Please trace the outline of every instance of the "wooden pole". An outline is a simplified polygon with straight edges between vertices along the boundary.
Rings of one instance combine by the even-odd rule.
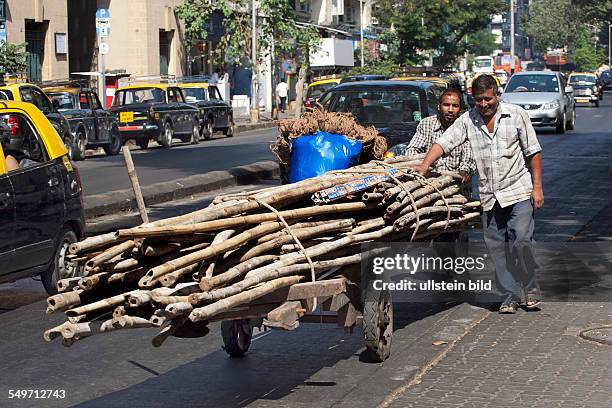
[[[149,219],[147,214],[145,205],[140,186],[138,179],[129,148],[126,144],[123,148],[123,153],[126,165],[128,171],[128,175],[130,179],[137,203],[139,212],[143,223],[148,223]]]

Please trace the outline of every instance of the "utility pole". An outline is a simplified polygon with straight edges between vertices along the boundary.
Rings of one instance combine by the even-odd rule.
[[[510,0],[510,40],[511,62],[511,74],[513,74],[515,69],[515,33],[514,10],[514,0]]]
[[[611,24],[612,23],[608,22],[608,65],[609,69],[612,69],[612,56],[611,51],[612,46],[611,31]]]
[[[259,80],[256,67],[257,65],[257,21],[256,0],[252,0],[252,46],[251,63],[252,73],[251,96],[251,113],[250,111],[251,122],[255,123],[258,122],[259,106],[258,86],[257,85]]]
[[[360,6],[360,34],[361,56],[361,66],[363,67],[365,63],[364,60],[364,24],[363,20],[364,4],[364,0],[359,0]]]

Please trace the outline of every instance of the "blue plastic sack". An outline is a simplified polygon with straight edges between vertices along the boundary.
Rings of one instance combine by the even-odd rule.
[[[348,138],[344,136],[320,131],[313,135],[302,136],[292,140],[290,150],[291,148],[289,179],[290,184],[296,182],[309,178],[315,177],[328,171],[335,170],[345,169],[358,164],[360,155],[362,150],[362,143],[357,140]]]

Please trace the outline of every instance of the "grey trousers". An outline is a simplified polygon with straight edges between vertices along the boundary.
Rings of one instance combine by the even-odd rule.
[[[485,244],[495,264],[495,273],[497,289],[505,300],[521,301],[523,292],[537,291],[539,297],[539,288],[536,275],[538,266],[536,262],[533,249],[534,211],[530,199],[503,208],[496,202],[494,207],[489,211],[483,213],[483,228]]]

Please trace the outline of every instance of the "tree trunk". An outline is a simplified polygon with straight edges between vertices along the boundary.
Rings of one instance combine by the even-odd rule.
[[[306,76],[306,73],[308,68],[306,64],[302,64],[299,71],[298,80],[296,87],[296,92],[295,111],[294,116],[296,119],[300,117],[302,108],[303,92],[304,85]]]

